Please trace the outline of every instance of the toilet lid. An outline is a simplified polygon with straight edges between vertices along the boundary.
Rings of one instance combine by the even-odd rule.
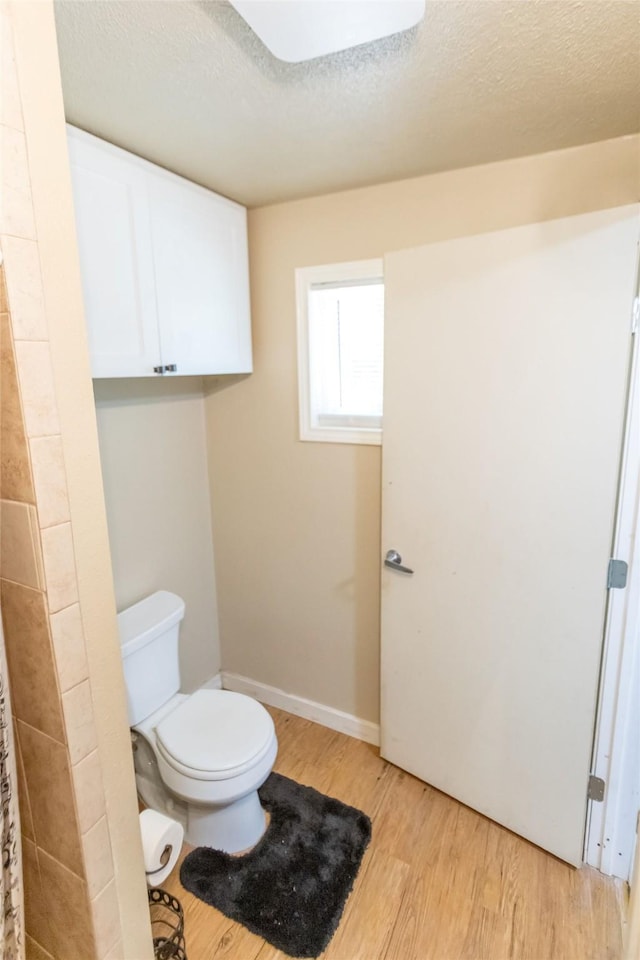
[[[237,775],[266,752],[274,736],[274,727],[271,717],[261,704],[247,696],[223,690],[198,690],[159,723],[156,729],[157,743],[168,762],[175,761],[178,766],[193,771],[193,776],[200,779],[216,779],[220,777]]]

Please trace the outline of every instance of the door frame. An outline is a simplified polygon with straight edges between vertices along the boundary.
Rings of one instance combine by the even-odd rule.
[[[624,444],[621,462],[616,522],[611,556],[629,563],[629,573],[626,590],[610,589],[608,598],[598,704],[595,727],[592,773],[606,782],[605,794],[603,802],[590,800],[587,809],[584,861],[603,873],[629,881],[633,871],[638,813],[640,806],[640,759],[637,755],[637,738],[634,733],[640,723],[640,655],[637,651],[640,622],[640,333],[638,329],[640,316],[640,263],[630,329],[632,340]]]

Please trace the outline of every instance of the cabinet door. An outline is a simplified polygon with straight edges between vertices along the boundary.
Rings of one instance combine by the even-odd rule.
[[[160,173],[149,175],[150,216],[157,289],[157,302],[162,364],[176,366],[175,375],[243,373],[252,371],[246,216],[245,208],[173,175]]]
[[[68,127],[68,139],[82,280],[93,377],[128,377],[155,376],[153,367],[160,363],[152,254],[149,232],[148,200],[145,171],[136,159],[94,137]]]

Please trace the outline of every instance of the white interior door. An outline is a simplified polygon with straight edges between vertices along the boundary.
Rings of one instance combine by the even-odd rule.
[[[382,568],[382,756],[571,863],[581,862],[587,789],[601,651],[608,561],[612,535],[631,335],[631,316],[638,238],[638,208],[632,206],[446,242],[388,255],[385,261],[385,383],[383,461],[383,550],[396,549],[415,575]]]

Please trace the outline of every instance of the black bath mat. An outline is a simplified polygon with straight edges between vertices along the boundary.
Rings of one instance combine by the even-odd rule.
[[[180,876],[183,887],[293,957],[317,957],[326,947],[336,929],[371,835],[371,822],[365,813],[273,772],[259,791],[262,804],[271,815],[269,826],[259,843],[246,856],[232,856],[208,847],[195,848],[183,861]]]

